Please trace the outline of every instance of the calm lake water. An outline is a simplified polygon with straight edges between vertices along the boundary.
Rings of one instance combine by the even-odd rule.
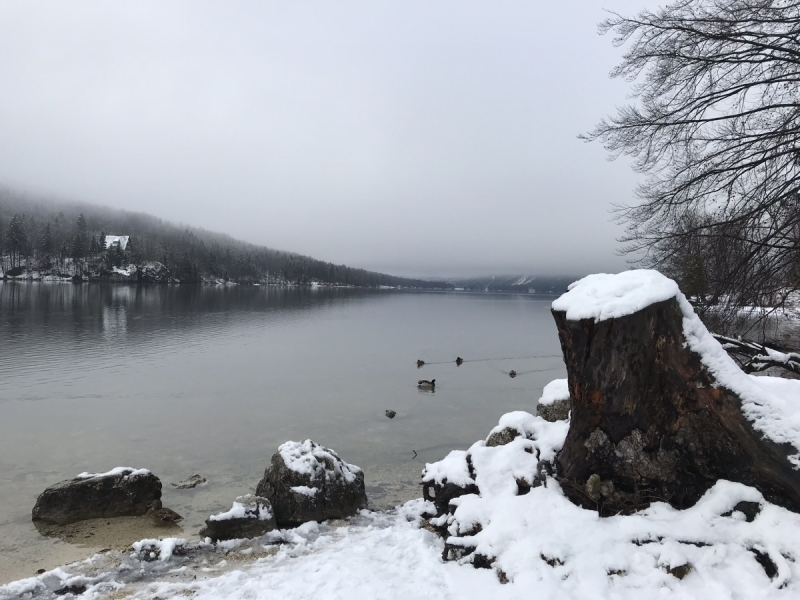
[[[180,537],[193,537],[209,514],[228,508],[236,496],[253,491],[277,446],[286,440],[310,438],[337,451],[345,460],[363,467],[371,506],[383,509],[419,495],[419,474],[424,465],[486,436],[504,412],[520,409],[533,412],[544,384],[565,374],[548,296],[248,287],[27,284],[0,282],[0,584],[91,554],[106,545],[93,531],[69,540],[41,536],[29,519],[37,495],[47,486],[85,471],[105,471],[117,466],[146,467],[160,477],[164,485],[164,504],[186,516]],[[168,485],[195,473],[208,477],[208,485],[191,490],[177,490]],[[437,379],[436,393],[422,392],[415,385],[418,378]],[[393,421],[383,416],[386,408],[398,411]],[[454,361],[459,354],[466,362],[458,368]],[[520,375],[513,380],[506,374],[513,368]],[[417,369],[418,357],[429,363]]]

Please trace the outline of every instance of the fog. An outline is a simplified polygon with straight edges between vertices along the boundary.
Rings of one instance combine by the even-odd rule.
[[[595,30],[606,9],[633,14],[649,0],[516,1],[270,2],[31,2],[4,0],[0,10],[0,183],[23,190],[150,213],[166,219],[228,233],[238,238],[331,261],[400,275],[451,276],[502,273],[552,274],[624,269],[626,260],[615,253],[622,228],[611,221],[611,204],[632,202],[637,179],[625,161],[608,162],[604,148],[576,139],[626,100],[631,84],[607,77],[623,52]]]

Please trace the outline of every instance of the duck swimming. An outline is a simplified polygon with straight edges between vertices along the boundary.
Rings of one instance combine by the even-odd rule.
[[[417,366],[418,368],[424,366],[425,362],[424,360],[418,359],[417,362]]]
[[[157,500],[148,505],[148,509],[145,516],[153,525],[160,526],[164,526],[175,525],[184,518],[174,511],[168,508],[164,508],[160,500]]]
[[[509,373],[509,377],[514,378],[518,375],[517,374],[515,370],[511,370]]]
[[[455,363],[456,361],[457,366],[459,366],[465,361],[460,357],[461,356],[457,357]]]
[[[431,379],[433,380],[419,380],[418,383],[418,387],[419,389],[430,390],[434,390],[435,388],[435,379]]]

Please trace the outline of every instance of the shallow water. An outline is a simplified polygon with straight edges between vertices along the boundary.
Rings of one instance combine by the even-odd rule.
[[[549,311],[551,296],[249,287],[84,285],[0,283],[0,583],[79,558],[137,535],[136,522],[111,525],[125,532],[103,531],[103,524],[76,530],[63,539],[40,535],[29,519],[37,495],[49,485],[84,471],[102,472],[116,466],[148,467],[164,483],[164,503],[185,516],[179,536],[192,538],[210,513],[229,508],[235,496],[253,491],[277,446],[286,440],[311,438],[334,449],[346,460],[364,468],[370,505],[381,509],[419,495],[418,476],[424,464],[486,436],[502,414],[515,409],[533,411],[544,384],[565,374],[555,326]],[[179,491],[169,485],[195,473],[208,477],[208,485]],[[435,393],[418,391],[416,381],[421,378],[438,380]],[[393,421],[383,416],[386,408],[398,411]],[[453,362],[458,354],[467,361],[459,367]],[[520,375],[512,380],[507,374],[512,368]],[[429,363],[418,370],[418,357]]]

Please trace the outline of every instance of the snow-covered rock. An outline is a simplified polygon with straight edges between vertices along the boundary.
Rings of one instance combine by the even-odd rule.
[[[186,547],[187,541],[181,538],[165,538],[163,539],[144,539],[132,544],[131,548],[137,557],[146,562],[158,560],[162,562],[167,562],[176,554],[180,553],[182,549]]]
[[[538,401],[537,408],[537,414],[548,421],[564,420],[569,417],[570,407],[570,396],[567,379],[556,379],[545,386],[542,395]]]
[[[206,525],[200,532],[200,537],[210,537],[213,541],[246,538],[259,537],[276,528],[276,522],[270,501],[263,497],[252,495],[244,495],[236,498],[230,510],[210,516],[206,521]]]
[[[281,445],[273,457],[256,489],[257,495],[268,498],[272,504],[278,526],[294,526],[310,521],[322,521],[327,519],[349,517],[368,506],[364,483],[364,475],[359,467],[346,463],[332,450],[317,444],[311,440],[300,442],[289,441]]]
[[[32,520],[60,524],[66,524],[87,519],[137,515],[146,514],[148,504],[161,498],[161,481],[148,470],[125,467],[118,467],[105,473],[82,473],[73,479],[64,481],[49,487],[38,497],[32,512]]]
[[[425,500],[430,501],[435,505],[439,516],[450,513],[458,497],[479,493],[481,480],[487,477],[493,478],[510,476],[507,482],[515,491],[529,490],[541,476],[538,468],[551,464],[562,444],[568,428],[568,423],[561,421],[552,425],[541,418],[522,411],[516,411],[504,415],[485,441],[478,441],[466,451],[452,451],[441,461],[426,464],[422,474],[423,493]],[[506,458],[515,457],[510,462],[497,468],[493,458],[498,456]]]

